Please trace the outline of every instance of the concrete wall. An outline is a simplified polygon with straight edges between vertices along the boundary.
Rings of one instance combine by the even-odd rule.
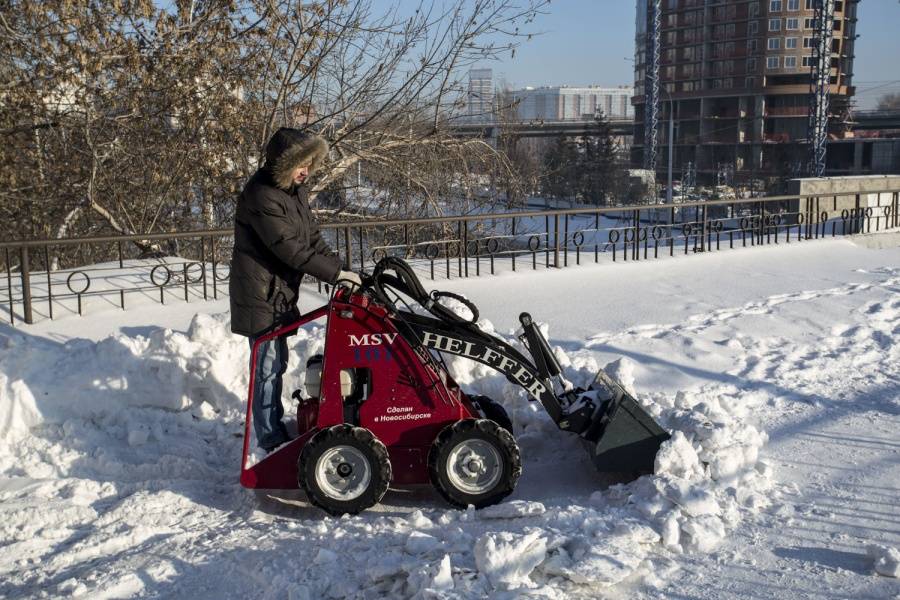
[[[900,175],[853,175],[845,177],[823,177],[804,179],[792,179],[788,184],[788,195],[819,196],[818,211],[828,213],[828,219],[839,219],[843,210],[851,210],[857,207],[856,195],[859,194],[859,208],[892,206],[895,192],[883,192],[883,190],[900,190]],[[882,216],[883,209],[873,211],[873,216]],[[802,206],[792,207],[792,210],[805,210]],[[836,196],[836,194],[849,194],[845,196]]]

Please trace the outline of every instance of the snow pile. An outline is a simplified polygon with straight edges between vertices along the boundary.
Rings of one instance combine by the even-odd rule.
[[[894,548],[881,545],[872,544],[867,547],[867,555],[873,562],[876,573],[887,577],[900,578],[900,550]]]
[[[168,555],[168,546],[155,547],[156,539],[187,539],[178,560],[218,563],[209,553],[231,553],[234,560],[265,564],[271,587],[303,597],[434,597],[450,593],[473,598],[516,589],[560,599],[663,570],[671,553],[712,551],[742,517],[767,507],[772,470],[757,460],[766,436],[748,421],[765,396],[714,385],[687,393],[638,395],[643,404],[674,435],[657,456],[656,474],[579,497],[554,489],[556,497],[520,498],[480,511],[460,511],[424,506],[404,516],[386,516],[375,511],[335,520],[310,510],[306,519],[265,527],[266,536],[259,537],[258,500],[236,485],[249,349],[245,339],[229,333],[227,315],[197,315],[186,333],[157,328],[144,335],[118,334],[96,343],[80,340],[58,343],[7,330],[0,337],[0,476],[20,483],[0,488],[0,574],[25,586],[56,582],[58,593],[144,591],[127,548]],[[561,433],[540,407],[498,373],[471,360],[447,357],[454,376],[468,391],[493,396],[509,410],[525,461],[525,469],[574,464],[591,476],[592,467],[575,437]],[[286,377],[285,396],[302,383],[304,359],[323,350],[324,329],[315,325],[289,339],[293,357]],[[582,385],[592,380],[599,365],[590,350],[568,354],[555,348],[568,380]],[[203,529],[194,524],[224,519],[230,523],[206,554],[197,555]],[[629,388],[635,387],[634,363],[622,358],[606,368]],[[239,595],[244,590],[223,565],[223,590]],[[42,570],[25,575],[21,568],[39,564]],[[91,566],[98,560],[107,560],[105,573]],[[316,568],[297,570],[295,565],[310,563]],[[479,325],[493,334],[490,321]],[[159,574],[164,580],[176,566]]]

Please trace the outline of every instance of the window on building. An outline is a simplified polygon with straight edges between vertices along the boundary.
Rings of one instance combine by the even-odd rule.
[[[769,19],[769,31],[781,31],[781,19],[776,18],[774,19]]]
[[[782,0],[770,0],[769,8],[769,12],[780,12],[782,9]]]
[[[797,57],[793,56],[786,56],[784,62],[784,68],[796,68],[797,64]]]
[[[759,3],[756,1],[749,3],[748,8],[748,13],[750,17],[755,17],[759,15]]]
[[[674,61],[676,57],[676,52],[674,48],[670,48],[665,51],[664,59],[668,61]]]
[[[780,38],[769,38],[768,41],[768,50],[779,50],[780,48]]]
[[[733,79],[731,78],[726,78],[723,83],[723,87],[727,89],[729,89],[733,87]]]
[[[750,21],[748,26],[749,28],[749,32],[752,36],[758,34],[759,28],[759,22],[757,21]]]
[[[804,37],[803,40],[803,48],[810,48],[814,47],[814,38],[810,37]]]
[[[822,1],[820,0],[806,0],[805,5],[806,10],[812,10],[816,7],[816,3]]]
[[[749,54],[754,54],[757,52],[758,46],[758,41],[754,39],[752,39],[747,41],[747,49]]]
[[[798,38],[786,38],[785,41],[785,48],[788,49],[796,49],[798,46]]]
[[[799,10],[799,8],[800,0],[788,0],[787,3],[787,10],[791,11],[795,11]]]
[[[799,29],[799,18],[787,18],[785,26],[786,30],[795,30]]]
[[[780,64],[780,57],[777,56],[767,57],[767,69],[778,69]]]
[[[712,83],[712,85],[713,89],[718,89],[722,88],[722,79],[714,79]]]
[[[806,56],[802,57],[802,66],[805,67],[811,67],[813,63],[813,57],[811,56]]]
[[[674,79],[675,75],[675,67],[673,66],[667,66],[669,67],[665,67],[664,76],[668,79]]]
[[[755,88],[756,86],[756,78],[751,76],[752,77],[746,77],[745,80],[745,87],[748,88]]]
[[[804,29],[814,29],[815,25],[815,19],[813,18],[805,18],[804,21]]]

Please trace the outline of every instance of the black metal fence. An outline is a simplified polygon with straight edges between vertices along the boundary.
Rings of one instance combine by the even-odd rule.
[[[479,276],[503,270],[562,268],[585,261],[637,261],[760,245],[801,243],[811,240],[900,228],[899,189],[821,196],[785,196],[661,205],[474,214],[417,219],[391,219],[325,224],[321,226],[332,247],[341,253],[346,269],[367,270],[383,255],[397,255],[409,259],[427,279]],[[123,309],[144,304],[216,299],[228,294],[229,265],[233,238],[231,229],[158,234],[8,242],[0,243],[0,259],[5,267],[0,276],[0,321],[33,323],[36,317],[52,319],[62,313],[84,314],[98,305]]]

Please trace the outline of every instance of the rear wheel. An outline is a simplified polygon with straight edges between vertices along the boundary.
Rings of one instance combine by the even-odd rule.
[[[367,429],[346,424],[341,424],[320,431],[304,446],[298,461],[298,482],[307,495],[311,503],[333,515],[356,514],[378,503],[384,495],[392,478],[391,465],[386,447]]]
[[[470,419],[454,423],[443,429],[433,444],[429,456],[429,470],[432,483],[440,494],[452,505],[463,508],[471,504],[478,508],[498,503],[513,491],[522,470],[519,449],[512,435],[494,421],[486,419]]]

